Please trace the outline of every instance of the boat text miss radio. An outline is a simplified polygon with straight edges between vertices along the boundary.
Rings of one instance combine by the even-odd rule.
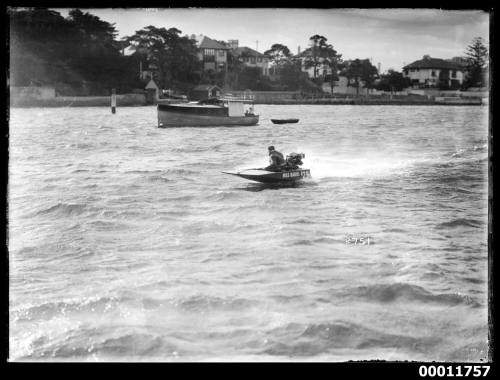
[[[307,173],[300,171],[297,172],[283,173],[283,178],[296,177],[301,177],[299,176],[304,175]]]
[[[345,243],[347,244],[358,245],[369,245],[373,243],[373,239],[369,236],[359,236],[347,235],[345,239]]]

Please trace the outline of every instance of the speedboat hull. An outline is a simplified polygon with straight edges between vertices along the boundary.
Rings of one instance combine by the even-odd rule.
[[[267,171],[263,169],[250,169],[235,173],[231,172],[224,172],[222,173],[238,176],[242,178],[262,183],[274,183],[293,182],[298,181],[311,176],[309,169],[299,169],[279,172],[275,172]]]

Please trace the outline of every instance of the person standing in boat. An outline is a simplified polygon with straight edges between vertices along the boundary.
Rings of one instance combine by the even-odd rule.
[[[280,171],[284,167],[286,163],[283,154],[278,151],[275,150],[274,146],[269,146],[268,149],[269,154],[270,164],[269,166],[265,168],[265,170],[272,171]]]

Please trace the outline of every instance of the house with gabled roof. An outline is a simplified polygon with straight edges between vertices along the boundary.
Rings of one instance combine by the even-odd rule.
[[[415,87],[421,88],[430,87],[437,87],[442,84],[448,85],[450,87],[459,87],[463,82],[465,68],[458,62],[451,60],[446,60],[437,58],[433,58],[428,55],[424,55],[423,58],[403,67],[403,76],[409,78],[414,88]]]
[[[238,47],[238,40],[231,40],[230,42],[232,49],[232,54],[242,62],[244,66],[249,67],[257,67],[261,69],[262,75],[267,76],[269,75],[269,58],[263,54],[255,50],[248,47]]]
[[[206,36],[202,35],[197,35],[199,36],[192,35],[191,38],[196,40],[196,44],[198,49],[198,57],[203,63],[203,70],[223,71],[227,70],[227,52],[231,49],[227,46],[221,43]]]

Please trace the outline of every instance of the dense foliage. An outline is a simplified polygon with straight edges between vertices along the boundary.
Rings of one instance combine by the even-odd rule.
[[[465,87],[483,87],[487,85],[488,80],[487,76],[488,56],[488,50],[481,37],[476,37],[467,48],[465,53],[467,64],[467,70],[465,82]]]
[[[389,92],[401,91],[411,85],[409,78],[403,76],[403,74],[394,70],[390,69],[387,73],[380,76],[380,79],[374,87],[378,90]]]
[[[345,69],[342,73],[348,78],[348,85],[356,88],[357,93],[359,93],[360,84],[363,83],[365,88],[373,88],[375,83],[378,72],[376,67],[372,65],[368,59],[356,59],[346,63]]]
[[[196,41],[193,40],[186,36],[182,37],[180,35],[181,31],[175,28],[168,29],[151,26],[147,26],[134,34],[124,39],[126,45],[132,49],[135,53],[135,57],[144,62],[152,73],[154,81],[162,88],[176,88],[186,82],[195,83],[199,81],[201,73],[201,65],[197,57]]]
[[[138,81],[137,71],[138,66],[135,57],[122,56],[122,45],[115,40],[116,31],[113,25],[101,20],[97,17],[76,9],[71,11],[66,19],[60,13],[44,8],[29,8],[27,9],[9,9],[10,23],[10,82],[11,86],[54,85],[60,95],[88,95],[109,94],[110,88],[115,88],[119,91],[127,91],[134,87],[143,86]]]

